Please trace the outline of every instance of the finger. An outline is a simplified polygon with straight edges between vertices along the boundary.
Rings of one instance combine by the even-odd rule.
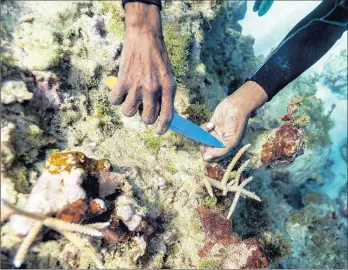
[[[260,17],[266,14],[271,7],[273,3],[273,0],[267,0],[263,1],[258,11],[258,16],[260,16]]]
[[[141,100],[140,89],[136,87],[137,88],[134,88],[130,91],[129,92],[123,106],[122,111],[123,115],[127,117],[131,117],[135,115],[138,110]]]
[[[169,128],[173,118],[174,108],[174,98],[176,89],[176,85],[174,83],[173,85],[162,88],[163,90],[161,102],[161,108],[159,117],[159,121],[156,127],[155,133],[159,135],[161,135],[165,133]]]
[[[206,125],[206,130],[209,132],[213,130],[215,126],[214,123],[210,122],[209,121]]]
[[[123,103],[125,99],[125,97],[128,91],[128,86],[123,82],[121,81],[117,83],[109,94],[108,97],[109,102],[114,105],[119,105]]]
[[[156,111],[158,107],[157,102],[158,104],[158,98],[156,94],[155,93],[157,90],[153,91],[150,92],[152,93],[146,93],[143,99],[143,111],[141,115],[142,121],[146,124],[150,125],[155,123],[156,119]]]
[[[256,0],[253,7],[253,11],[256,12],[258,11],[263,1],[264,0]]]

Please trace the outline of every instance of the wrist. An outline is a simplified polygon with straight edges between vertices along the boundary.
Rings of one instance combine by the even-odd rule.
[[[160,13],[159,8],[155,5],[151,4],[147,4],[139,2],[130,2],[125,4],[125,8],[126,14],[125,18],[126,28],[126,32],[135,32],[139,34],[144,33],[153,32],[151,33],[162,35],[162,29]]]
[[[255,111],[263,105],[268,99],[268,97],[265,91],[260,85],[253,81],[246,81],[238,90],[228,97],[230,100],[234,100],[234,103],[239,103],[233,105],[236,106],[248,116],[249,116]]]

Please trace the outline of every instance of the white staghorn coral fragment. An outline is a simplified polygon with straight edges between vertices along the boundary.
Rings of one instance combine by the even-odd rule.
[[[223,195],[226,196],[228,192],[235,192],[234,198],[227,217],[228,219],[232,216],[241,195],[258,201],[262,201],[258,196],[244,188],[244,187],[254,178],[250,177],[246,179],[240,184],[240,178],[242,173],[250,163],[250,160],[245,161],[238,169],[237,171],[232,171],[235,165],[238,161],[242,155],[250,146],[250,144],[247,144],[239,150],[228,166],[221,182],[211,178],[207,177],[203,178],[203,182],[210,196],[213,196],[212,190],[212,186],[219,189],[223,191]],[[229,182],[228,181],[232,174],[234,179]]]

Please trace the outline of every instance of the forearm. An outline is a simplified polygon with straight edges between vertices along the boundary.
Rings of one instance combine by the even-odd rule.
[[[147,4],[151,4],[157,6],[159,9],[160,10],[162,9],[161,0],[122,0],[122,4],[124,8],[126,4],[127,3],[134,2],[138,2]]]
[[[145,4],[141,2],[129,2],[125,5],[126,17],[125,15],[126,30],[126,34],[133,33],[137,35],[147,33],[158,35],[162,35],[162,26],[160,14],[158,7],[154,5],[150,4]]]
[[[331,21],[342,23],[342,25],[338,24],[332,24],[319,21],[319,19],[330,11],[334,6],[334,2],[325,2],[320,5],[293,29],[282,42],[274,51],[256,73],[251,76],[249,80],[256,82],[264,89],[268,96],[268,101],[288,84],[295,79],[320,59],[335,43],[347,29],[343,24],[348,22],[348,11],[342,7],[338,7],[325,19]]]

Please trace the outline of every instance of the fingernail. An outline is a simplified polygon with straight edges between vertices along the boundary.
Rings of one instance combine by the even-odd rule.
[[[209,122],[208,124],[207,122],[207,129],[210,129],[214,128],[214,124]]]
[[[155,132],[154,137],[159,137],[160,135],[156,133]]]
[[[210,154],[205,154],[203,157],[204,160],[206,161],[211,159],[214,157]]]

